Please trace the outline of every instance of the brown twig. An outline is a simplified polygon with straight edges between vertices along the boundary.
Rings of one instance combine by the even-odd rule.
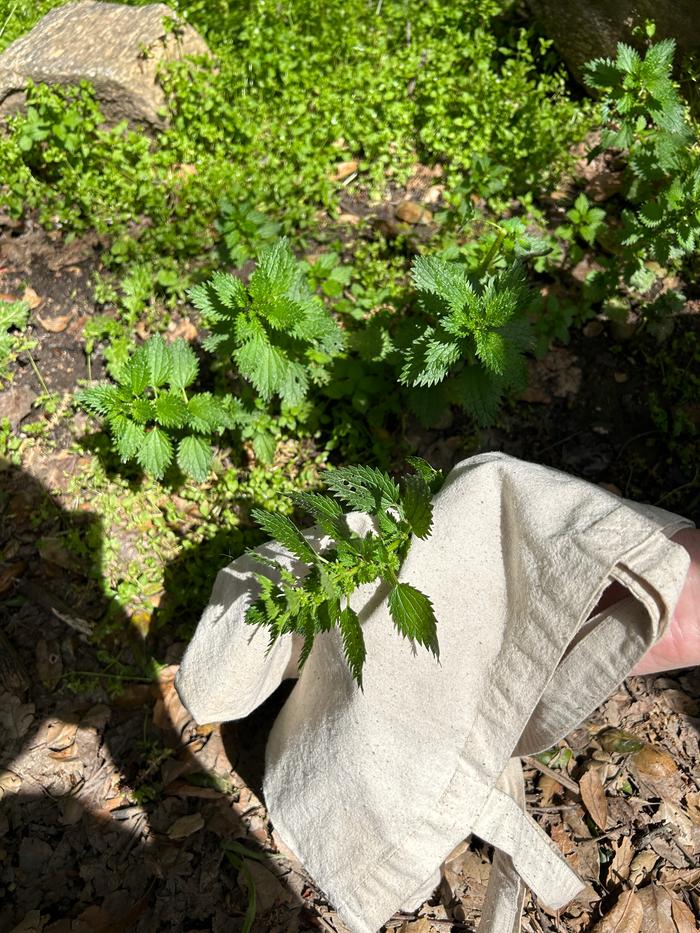
[[[578,784],[560,772],[554,770],[543,764],[536,759],[526,755],[524,760],[531,766],[548,776],[578,796],[580,796],[580,790]]]

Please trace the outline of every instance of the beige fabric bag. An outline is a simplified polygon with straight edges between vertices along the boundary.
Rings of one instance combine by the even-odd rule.
[[[498,849],[480,931],[514,933],[518,930],[525,882],[551,909],[561,907],[583,887],[547,836],[525,812],[519,756],[548,748],[588,716],[615,688],[662,633],[671,616],[688,569],[688,553],[666,537],[691,523],[668,512],[622,500],[598,487],[553,470],[491,452],[457,464],[434,500],[434,529],[428,540],[414,540],[399,576],[431,597],[438,621],[440,660],[398,636],[390,619],[383,585],[365,585],[351,599],[361,619],[368,651],[361,693],[346,666],[337,631],[319,636],[297,684],[276,721],[268,742],[264,794],[273,825],[354,933],[374,933],[397,909],[428,896],[441,862],[460,841],[472,832]],[[267,634],[243,623],[244,611],[257,594],[250,557],[240,558],[219,574],[208,606],[175,681],[182,700],[200,723],[244,717],[296,670],[296,638],[282,638],[267,654]],[[587,622],[603,591],[613,579],[627,586],[631,597]],[[355,530],[370,530],[367,516],[354,515]],[[270,544],[261,550],[279,557],[281,549]],[[304,569],[285,555],[287,566]]]

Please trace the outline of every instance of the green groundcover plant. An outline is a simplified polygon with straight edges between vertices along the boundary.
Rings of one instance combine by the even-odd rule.
[[[600,211],[578,202],[574,210],[585,207],[588,219],[581,224],[579,233],[590,245],[605,232],[604,244],[612,253],[602,283],[608,294],[614,294],[620,279],[629,290],[643,294],[670,269],[679,268],[682,261],[696,253],[700,242],[700,141],[695,125],[672,77],[675,41],[668,39],[651,45],[644,55],[624,43],[618,44],[616,59],[599,59],[588,63],[585,73],[586,83],[601,94],[603,126],[599,145],[589,152],[589,159],[606,150],[622,154],[626,162],[622,194],[625,199],[619,223],[606,230]]]
[[[314,544],[289,517],[257,509],[252,512],[262,529],[310,568],[303,578],[284,567],[281,563],[254,550],[250,552],[256,561],[277,572],[279,583],[263,572],[255,575],[261,589],[260,597],[247,609],[246,622],[269,629],[271,645],[284,633],[299,633],[304,639],[298,666],[303,667],[318,634],[339,627],[347,662],[355,680],[361,687],[366,651],[361,625],[349,599],[358,586],[380,580],[386,587],[390,616],[400,634],[438,654],[437,624],[430,599],[410,584],[398,581],[398,574],[413,537],[428,538],[432,525],[431,497],[443,480],[441,474],[420,458],[409,459],[416,472],[404,477],[400,485],[385,472],[366,466],[335,468],[324,475],[323,483],[332,495],[314,492],[292,494],[293,503],[309,514],[329,541],[322,547]],[[377,531],[362,536],[350,530],[342,506],[372,516]]]
[[[168,297],[186,282],[192,266],[213,268],[218,261],[217,246],[225,248],[237,266],[280,232],[296,235],[308,227],[320,206],[334,213],[347,190],[382,195],[389,185],[406,180],[417,162],[445,164],[451,180],[468,182],[471,191],[498,198],[545,187],[570,145],[584,133],[591,108],[569,99],[563,71],[546,42],[521,23],[512,0],[482,0],[466,6],[414,0],[344,0],[293,0],[282,10],[250,2],[180,0],[176,10],[206,37],[213,57],[176,63],[164,69],[161,80],[166,93],[168,128],[152,139],[123,125],[106,129],[89,85],[64,89],[29,86],[27,114],[11,118],[0,135],[0,201],[16,216],[35,210],[43,224],[70,234],[96,230],[105,241],[104,265],[123,273],[136,264],[152,264],[153,290]],[[28,5],[0,0],[0,47],[28,30],[56,1]],[[349,190],[335,177],[336,163],[351,159],[358,163],[357,178]]]

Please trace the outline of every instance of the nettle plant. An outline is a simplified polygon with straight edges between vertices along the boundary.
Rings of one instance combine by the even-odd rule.
[[[624,194],[628,202],[621,216],[622,224],[617,235],[621,274],[625,282],[643,292],[653,283],[654,275],[649,273],[649,261],[665,266],[674,265],[696,250],[700,239],[700,146],[685,105],[672,78],[675,41],[668,39],[650,46],[643,58],[634,48],[618,43],[616,59],[600,59],[587,63],[585,75],[586,83],[601,93],[604,125],[599,145],[588,154],[590,158],[607,149],[625,151],[627,160]]]
[[[524,353],[531,343],[529,323],[525,315],[530,299],[523,267],[519,261],[513,261],[494,273],[470,274],[466,265],[433,257],[417,257],[412,266],[412,281],[418,293],[420,304],[429,321],[409,347],[404,350],[400,380],[403,385],[416,389],[436,387],[441,391],[433,399],[437,405],[460,404],[481,424],[493,420],[504,393],[524,381]],[[496,252],[484,261],[487,268]]]
[[[198,363],[195,353],[186,341],[179,339],[167,345],[161,336],[154,336],[136,350],[130,358],[116,370],[116,384],[98,384],[83,390],[76,395],[77,402],[90,412],[106,421],[117,452],[123,463],[133,460],[154,477],[160,480],[174,460],[185,474],[202,483],[210,473],[213,455],[211,438],[236,424],[227,407],[227,399],[214,397],[211,393],[187,391],[197,377]]]
[[[190,290],[189,295],[211,332],[202,345],[210,352],[232,359],[240,375],[250,382],[260,397],[267,402],[276,396],[284,403],[295,405],[304,400],[312,384],[322,385],[329,380],[328,365],[344,344],[342,332],[319,298],[309,288],[300,265],[292,253],[286,239],[282,239],[261,253],[247,286],[237,276],[217,271],[209,281]]]
[[[400,485],[385,472],[366,466],[352,466],[330,470],[322,480],[331,495],[315,492],[291,494],[292,502],[311,516],[323,536],[317,544],[288,517],[257,509],[251,512],[263,530],[308,567],[307,575],[295,574],[278,561],[253,550],[249,552],[257,562],[277,573],[277,582],[264,572],[255,575],[262,591],[246,612],[247,623],[269,629],[271,646],[282,634],[297,633],[304,638],[298,667],[306,662],[317,635],[337,627],[341,633],[347,663],[357,684],[362,687],[362,673],[367,651],[359,619],[349,599],[359,586],[381,580],[388,591],[388,609],[398,633],[438,655],[437,623],[429,597],[397,577],[413,536],[427,539],[432,529],[432,496],[442,483],[442,474],[418,457],[408,459],[416,472],[403,477]],[[375,530],[361,536],[350,529],[343,506],[372,517]]]

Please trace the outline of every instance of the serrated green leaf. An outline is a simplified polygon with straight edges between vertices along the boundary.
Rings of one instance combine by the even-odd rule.
[[[196,378],[198,370],[198,363],[197,358],[191,346],[184,339],[180,338],[170,346],[172,363],[169,381],[173,388],[181,390],[190,385]]]
[[[198,482],[204,482],[210,474],[213,456],[211,445],[200,437],[194,436],[188,436],[181,439],[178,445],[177,456],[177,462],[181,470]]]
[[[273,461],[276,449],[276,441],[274,436],[269,432],[262,431],[254,434],[252,438],[252,445],[255,456],[262,464],[269,464]]]
[[[210,393],[198,393],[190,397],[186,407],[188,422],[194,430],[203,433],[209,433],[230,426],[231,420],[221,402]]]
[[[309,513],[315,522],[324,532],[332,537],[348,538],[349,533],[342,508],[338,502],[329,496],[318,493],[302,493],[291,493],[290,497],[295,504]]]
[[[313,564],[317,563],[317,556],[314,550],[304,537],[301,532],[288,517],[275,513],[270,513],[260,509],[252,509],[251,515],[271,538],[275,539],[293,554],[306,563]]]
[[[109,384],[101,384],[86,388],[76,393],[75,399],[78,404],[92,413],[101,416],[108,416],[121,410],[122,406],[122,400],[117,387]]]
[[[401,496],[399,487],[389,475],[375,468],[366,466],[353,466],[328,470],[323,479],[324,485],[338,498],[345,502],[352,508],[374,515],[385,512],[388,507],[399,505]]]
[[[444,480],[443,471],[436,469],[425,459],[418,456],[410,456],[406,458],[408,464],[418,473],[429,488],[432,494],[435,494]]]
[[[229,273],[225,273],[218,271],[213,273],[210,281],[210,285],[221,302],[227,309],[234,310],[241,310],[245,308],[247,303],[247,295],[244,283],[237,277]]]
[[[160,394],[153,404],[155,415],[155,420],[161,425],[165,427],[182,427],[187,421],[188,413],[188,409],[187,405],[182,397],[171,392]]]
[[[154,427],[145,434],[143,442],[136,452],[136,459],[143,469],[157,479],[161,479],[173,459],[173,448],[169,437],[159,427]]]
[[[438,296],[444,300],[451,311],[458,312],[474,299],[474,289],[467,277],[465,270],[461,265],[443,260],[435,256],[419,256],[414,261],[412,267],[412,281],[417,290]]]
[[[156,387],[162,386],[168,379],[172,365],[171,350],[159,334],[150,338],[145,345],[145,350],[149,368],[149,385]]]
[[[29,305],[24,301],[0,301],[0,331],[7,331],[11,328],[23,329],[27,325],[29,317]]]
[[[234,351],[234,358],[242,376],[250,381],[256,390],[265,401],[269,401],[275,393],[278,393],[286,372],[287,362],[286,355],[279,349],[271,346],[268,340],[258,334]]]
[[[123,416],[119,416],[111,421],[111,425],[116,449],[121,461],[126,462],[134,457],[144,441],[145,433],[144,428],[140,425]]]
[[[492,423],[496,417],[503,392],[502,382],[478,366],[469,366],[462,370],[454,379],[451,389],[454,401],[459,402],[480,425],[487,426]]]
[[[477,355],[487,368],[498,375],[503,375],[507,362],[507,347],[503,334],[497,331],[487,331],[475,334],[475,344]]]
[[[188,290],[187,294],[194,307],[199,310],[206,322],[219,317],[212,298],[208,283],[194,286]]]
[[[428,538],[432,527],[433,513],[430,488],[421,476],[406,476],[404,483],[404,492],[402,501],[404,517],[410,526],[413,534],[420,538]]]
[[[362,690],[362,672],[366,657],[366,648],[362,630],[357,614],[349,605],[340,611],[338,619],[338,625],[341,633],[346,660],[354,678],[358,685]]]
[[[285,294],[296,285],[301,276],[301,272],[298,263],[291,250],[287,238],[280,238],[277,242],[259,252],[258,257],[258,266],[251,277],[249,287],[251,294],[256,301],[263,302],[271,297]]]
[[[139,347],[120,370],[120,380],[133,394],[137,396],[141,395],[150,383],[150,370],[148,358],[146,351],[144,347]]]
[[[437,622],[431,602],[428,597],[409,584],[399,582],[390,592],[388,602],[390,614],[399,632],[405,637],[417,642],[427,648],[437,657],[439,653],[437,637]]]
[[[155,419],[155,411],[152,401],[146,398],[136,398],[131,401],[129,414],[134,421],[144,424]]]

